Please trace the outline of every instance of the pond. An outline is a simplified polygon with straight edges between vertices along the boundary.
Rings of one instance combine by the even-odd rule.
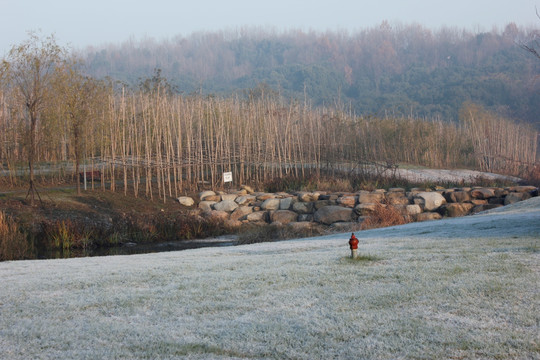
[[[238,244],[237,236],[232,235],[228,235],[214,238],[191,240],[182,240],[166,242],[146,244],[128,243],[119,246],[109,247],[101,247],[88,249],[54,250],[38,249],[36,252],[36,259],[54,259],[82,257],[101,256],[124,255],[129,255],[162,252],[187,250],[208,247],[216,247],[233,246]]]

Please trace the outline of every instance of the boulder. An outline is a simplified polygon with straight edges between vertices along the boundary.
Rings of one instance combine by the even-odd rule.
[[[235,200],[235,202],[242,206],[251,204],[256,201],[256,197],[252,195],[244,195],[242,196],[238,196]]]
[[[538,189],[534,186],[516,186],[512,187],[509,187],[508,190],[510,192],[520,192],[518,193],[533,192]]]
[[[416,221],[420,222],[424,221],[437,220],[442,219],[442,217],[439,213],[433,212],[425,212],[416,215]]]
[[[356,196],[342,196],[337,199],[337,204],[342,206],[347,207],[354,208],[354,207],[356,204],[356,200],[357,200]]]
[[[304,202],[308,202],[317,201],[320,195],[319,193],[300,192],[298,192],[297,196],[298,200]]]
[[[253,211],[253,207],[245,206],[241,206],[234,210],[230,216],[230,219],[233,220],[243,220],[247,215],[252,213]]]
[[[317,210],[325,206],[337,205],[337,200],[338,196],[336,195],[335,194],[336,199],[333,199],[319,200],[312,203],[315,209]]]
[[[190,197],[186,196],[182,196],[178,198],[178,200],[181,205],[189,207],[194,205],[195,203],[195,201]]]
[[[250,221],[251,222],[265,222],[266,212],[262,211],[256,211],[258,212],[253,212],[247,215],[246,216],[246,220]]]
[[[203,192],[199,193],[199,198],[201,201],[205,200],[206,197],[210,196],[214,196],[217,194],[213,191],[209,190],[205,191],[201,191]]]
[[[323,200],[336,200],[338,199],[338,195],[336,194],[323,194],[325,195],[320,195],[318,200],[320,201]]]
[[[358,199],[359,204],[368,203],[378,203],[383,201],[385,197],[385,194],[381,192],[360,192]]]
[[[292,210],[299,214],[309,214],[313,212],[313,203],[309,202],[310,203],[302,202],[294,202],[292,206]]]
[[[406,205],[405,208],[406,215],[411,215],[409,216],[416,215],[422,213],[422,210],[420,206],[415,204],[413,205]]]
[[[386,199],[388,204],[391,205],[405,205],[409,204],[409,199],[406,197],[404,192],[400,192],[394,191],[395,192],[390,192],[386,194]]]
[[[279,208],[281,210],[289,210],[292,204],[293,200],[293,198],[291,197],[286,197],[282,199],[280,199],[280,203]]]
[[[248,194],[253,194],[254,192],[253,188],[247,185],[241,185],[241,189],[245,190]]]
[[[334,223],[330,225],[330,228],[335,232],[347,232],[352,230],[350,229],[358,229],[358,222],[354,221],[355,222],[344,222]]]
[[[315,212],[314,217],[314,221],[320,223],[324,224],[329,225],[336,222],[350,222],[353,217],[353,209],[339,206],[327,206],[321,208]]]
[[[256,196],[256,199],[260,201],[264,201],[270,199],[274,199],[276,197],[275,194],[265,193],[261,193]]]
[[[448,203],[462,203],[467,202],[471,200],[471,197],[468,191],[463,191],[459,190],[461,191],[445,192],[445,199],[446,199]]]
[[[247,191],[243,189],[239,190],[234,190],[229,192],[230,194],[234,194],[238,196],[242,196],[247,195]]]
[[[420,192],[415,195],[413,199],[415,204],[423,206],[425,211],[432,211],[438,209],[442,205],[446,203],[445,199],[442,195],[437,192]]]
[[[221,196],[221,200],[224,201],[226,200],[235,201],[238,196],[239,195],[233,194],[224,194],[222,195]]]
[[[261,205],[261,209],[266,210],[278,210],[280,206],[280,199],[274,198],[269,198],[265,200],[264,200],[262,204]]]
[[[504,206],[503,205],[491,204],[484,204],[482,205],[478,205],[473,208],[471,212],[474,213],[476,213],[489,210],[500,207]]]
[[[450,204],[446,204],[441,207],[441,212],[444,216],[451,217],[457,217],[464,216],[470,213],[473,208],[475,205],[471,203],[448,203]]]
[[[372,214],[374,212],[377,205],[378,204],[372,203],[360,203],[362,204],[358,204],[354,209],[355,213],[361,216],[364,216]]]
[[[514,204],[514,203],[525,200],[531,198],[530,194],[526,192],[510,192],[504,199],[504,205]]]
[[[298,217],[298,214],[292,211],[288,210],[278,210],[271,213],[270,219],[272,223],[280,223],[284,225],[292,222],[296,222]]]
[[[217,194],[215,195],[209,195],[204,197],[204,201],[209,201],[220,202],[222,200],[221,195]]]
[[[473,189],[470,193],[471,197],[475,199],[479,199],[483,200],[484,199],[486,200],[490,198],[495,197],[495,192],[493,189],[489,188],[476,188],[478,189]]]
[[[230,200],[226,200],[214,204],[213,206],[214,210],[219,211],[224,211],[230,213],[234,211],[234,210],[238,208],[238,204],[234,201]]]
[[[488,199],[488,203],[491,204],[497,204],[504,205],[504,202],[505,198],[503,197],[496,197]]]
[[[297,220],[299,222],[312,222],[313,220],[313,214],[299,214]]]
[[[509,191],[506,189],[498,188],[496,188],[494,189],[495,197],[502,198],[504,198],[507,194],[508,196]]]
[[[204,212],[209,212],[213,210],[212,207],[212,206],[217,203],[214,201],[200,201],[198,207]]]

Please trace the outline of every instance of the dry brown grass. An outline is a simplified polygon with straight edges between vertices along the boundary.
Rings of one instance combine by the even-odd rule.
[[[386,227],[405,224],[411,221],[409,218],[402,215],[394,206],[377,203],[373,212],[366,220],[362,223],[361,228],[363,230]]]
[[[27,257],[30,252],[31,248],[30,244],[29,244],[26,232],[22,229],[16,221],[2,211],[0,211],[0,261],[7,260],[23,259]]]

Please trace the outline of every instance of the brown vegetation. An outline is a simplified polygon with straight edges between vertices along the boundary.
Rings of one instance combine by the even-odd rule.
[[[402,215],[395,207],[385,204],[377,203],[373,212],[362,222],[361,229],[364,230],[376,228],[386,227],[405,224],[411,220]]]

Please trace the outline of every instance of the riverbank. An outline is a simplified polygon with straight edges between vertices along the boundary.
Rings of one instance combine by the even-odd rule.
[[[226,194],[201,197],[203,193],[185,194],[191,205],[179,203],[180,199],[168,198],[166,202],[101,190],[85,191],[79,196],[72,185],[39,188],[41,200],[35,208],[28,205],[25,188],[0,192],[0,211],[5,215],[4,224],[12,239],[0,245],[0,260],[73,257],[103,255],[128,254],[174,249],[212,246],[212,242],[204,241],[188,242],[197,239],[207,239],[225,235],[239,235],[238,243],[248,243],[319,235],[343,231],[355,231],[364,228],[395,225],[403,222],[433,219],[443,216],[459,216],[501,205],[508,201],[504,198],[511,190],[481,191],[456,187],[456,195],[468,193],[465,206],[451,203],[458,202],[450,190],[443,192],[440,187],[433,185],[437,171],[430,169],[415,169],[419,172],[429,171],[430,181],[428,186],[421,189],[401,188],[353,191],[352,179],[331,178],[319,180],[306,179],[303,184],[297,181],[295,186],[309,188],[320,186],[330,191],[276,193],[252,192],[242,199],[239,192]],[[500,175],[476,173],[472,177],[470,171],[453,170],[452,175],[460,184],[476,184],[494,185],[498,182],[513,185],[511,180]],[[429,208],[419,192],[424,191],[443,194],[450,204],[439,209]],[[390,205],[387,209],[394,211],[391,223],[382,218],[367,227],[369,219],[378,202]],[[289,187],[291,179],[281,179],[267,186],[280,189]],[[448,170],[439,170],[442,182],[448,184]],[[325,220],[320,213],[332,209]],[[373,187],[375,183],[361,183],[363,187]],[[336,209],[342,216],[338,218],[334,217]],[[229,209],[223,208],[224,204],[235,206]],[[521,195],[518,200],[527,199]],[[388,214],[378,214],[388,218]]]
[[[496,209],[492,213],[358,232],[360,258],[356,262],[349,259],[348,233],[290,241],[142,255],[35,261],[0,262],[0,272],[4,281],[0,297],[0,347],[2,356],[11,359],[67,358],[74,359],[102,358],[279,359],[437,358],[492,359],[536,358],[540,356],[538,340],[540,256],[540,197]]]

